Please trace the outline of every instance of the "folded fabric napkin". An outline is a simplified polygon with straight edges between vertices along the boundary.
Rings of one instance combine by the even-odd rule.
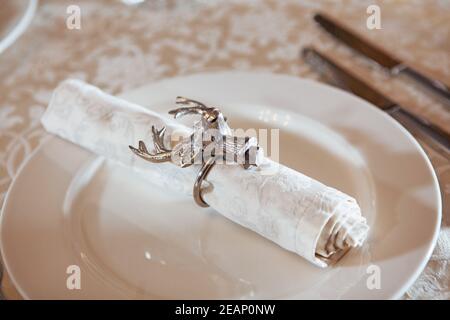
[[[213,167],[207,179],[211,186],[203,194],[203,199],[222,215],[276,243],[287,250],[292,251],[318,266],[325,267],[337,259],[350,248],[360,246],[367,236],[369,228],[355,199],[285,166],[264,158],[260,166],[244,170],[241,166],[221,164]],[[184,169],[169,162],[163,163],[150,163],[138,157],[130,151],[129,145],[136,145],[139,140],[144,140],[150,147],[152,140],[152,125],[157,128],[166,127],[166,135],[189,133],[191,129],[173,120],[142,107],[109,95],[97,88],[77,80],[66,80],[55,89],[49,105],[41,121],[47,131],[100,155],[120,162],[152,177],[153,181],[163,187],[192,196],[192,188],[200,166],[195,164]]]

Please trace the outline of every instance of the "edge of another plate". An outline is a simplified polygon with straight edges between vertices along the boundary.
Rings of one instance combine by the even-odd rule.
[[[26,29],[30,23],[33,17],[36,10],[38,4],[38,0],[30,0],[23,15],[18,22],[7,34],[5,38],[0,40],[0,55],[4,51],[16,41],[22,34]]]

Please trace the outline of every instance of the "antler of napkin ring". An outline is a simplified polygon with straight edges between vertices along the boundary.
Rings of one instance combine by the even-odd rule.
[[[140,157],[150,162],[156,163],[165,162],[171,162],[180,167],[184,168],[194,164],[202,164],[195,181],[193,189],[193,196],[196,203],[203,208],[209,206],[203,199],[201,191],[201,185],[218,159],[224,160],[223,164],[238,164],[242,165],[244,169],[248,169],[252,166],[258,166],[258,160],[261,151],[255,137],[242,137],[234,136],[231,129],[228,125],[224,116],[218,108],[212,107],[208,107],[200,102],[182,97],[177,97],[176,104],[179,108],[169,111],[169,114],[173,115],[175,119],[188,115],[197,114],[201,116],[201,120],[194,124],[194,129],[190,136],[183,138],[171,149],[165,147],[164,138],[166,127],[163,127],[159,130],[152,126],[153,143],[155,152],[153,153],[149,152],[145,144],[141,139],[138,144],[138,148],[129,145],[130,150]]]

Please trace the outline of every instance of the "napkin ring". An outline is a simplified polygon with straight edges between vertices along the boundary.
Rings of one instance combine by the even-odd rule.
[[[210,158],[203,164],[198,173],[194,184],[193,191],[193,196],[195,203],[201,207],[209,207],[209,206],[204,200],[202,196],[201,187],[203,180],[205,180],[216,162],[216,158]]]
[[[149,152],[143,140],[139,141],[138,148],[132,146],[128,146],[134,154],[150,162],[157,163],[169,161],[183,168],[198,163],[202,164],[194,183],[193,192],[194,201],[201,207],[206,207],[210,206],[203,200],[201,186],[211,170],[219,159],[225,160],[225,164],[241,164],[245,170],[253,166],[258,166],[258,160],[260,157],[261,151],[255,138],[233,136],[232,131],[226,122],[226,119],[218,108],[212,107],[208,107],[200,102],[182,97],[177,97],[176,104],[179,108],[169,111],[169,114],[173,115],[175,119],[187,115],[196,114],[201,115],[201,119],[194,124],[194,129],[190,136],[184,138],[171,149],[165,148],[164,141],[165,127],[159,130],[152,126],[153,143],[155,152],[153,153]],[[212,150],[212,154],[208,155],[206,162],[205,159],[205,150]],[[213,135],[208,134],[211,129],[215,130]],[[204,139],[205,135],[210,139]]]

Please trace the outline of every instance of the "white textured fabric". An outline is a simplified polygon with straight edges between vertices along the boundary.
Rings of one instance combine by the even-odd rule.
[[[329,261],[343,253],[347,248],[359,246],[365,239],[369,228],[355,199],[302,174],[265,158],[261,166],[247,170],[235,165],[216,165],[207,177],[212,187],[204,192],[203,197],[208,204],[229,219],[260,234],[286,249],[296,253],[320,267],[326,267]],[[151,130],[152,124],[159,128],[166,125],[169,136],[173,131],[188,133],[188,128],[151,111],[109,95],[94,87],[77,80],[66,80],[55,90],[48,107],[41,121],[46,130],[98,154],[117,161],[143,172],[163,187],[190,195],[199,166],[195,165],[187,168],[181,168],[169,162],[156,164],[147,162],[137,157],[129,150],[128,146],[137,144],[138,140],[144,140],[150,146],[152,141]]]
[[[441,230],[435,249],[425,269],[422,274],[411,288],[405,293],[405,298],[410,299],[425,299],[446,300],[450,300],[450,261],[449,257],[450,249],[450,230],[448,227],[444,226]]]

